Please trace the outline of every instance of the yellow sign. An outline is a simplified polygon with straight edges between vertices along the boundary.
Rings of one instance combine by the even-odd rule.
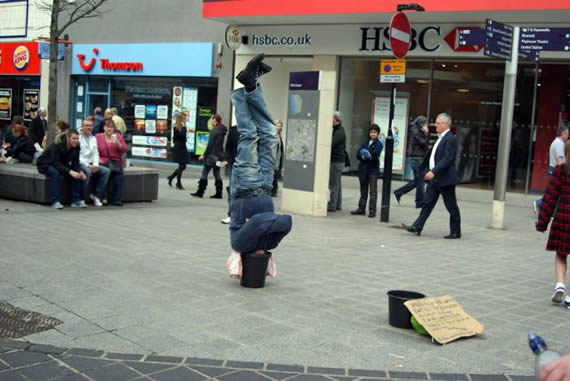
[[[382,59],[380,65],[380,75],[402,75],[406,74],[406,59]]]

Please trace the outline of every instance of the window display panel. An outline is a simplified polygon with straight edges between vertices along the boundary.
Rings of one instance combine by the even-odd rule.
[[[16,115],[24,117],[25,125],[28,126],[32,119],[36,117],[40,102],[39,96],[40,82],[40,77],[16,77],[6,76],[0,78],[0,130],[3,130],[10,125],[11,119]]]
[[[190,118],[187,124],[189,160],[197,162],[196,141],[198,132],[208,132],[208,117],[201,117],[201,109],[214,110],[216,105],[217,95],[217,78],[158,78],[118,77],[111,79],[111,105],[117,107],[119,114],[125,121],[127,128],[127,140],[129,147],[129,157],[148,160],[162,160],[171,161],[172,131],[172,122],[177,114],[183,110],[189,110]]]
[[[342,117],[342,123],[347,133],[347,151],[351,158],[351,171],[356,171],[358,166],[355,154],[359,147],[367,137],[370,124],[380,121],[381,137],[385,137],[388,127],[387,122],[381,123],[388,119],[381,116],[383,102],[385,98],[390,96],[391,84],[387,83],[379,83],[380,59],[343,58],[341,62],[341,71],[339,93],[339,107]],[[428,110],[429,87],[431,76],[431,61],[407,61],[406,82],[396,84],[398,100],[402,105],[402,115],[407,115],[408,120],[414,118],[418,115],[426,115]],[[404,164],[407,126],[399,126],[393,125],[393,132],[399,143],[396,147],[394,153],[399,159],[394,161],[394,165],[401,169],[393,169],[397,172],[401,172]]]

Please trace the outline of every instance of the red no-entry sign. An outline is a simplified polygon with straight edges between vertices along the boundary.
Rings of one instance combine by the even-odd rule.
[[[402,12],[397,12],[392,18],[390,24],[390,38],[389,38],[392,51],[394,56],[400,59],[405,57],[409,49],[411,42],[411,26],[409,21],[406,15]]]

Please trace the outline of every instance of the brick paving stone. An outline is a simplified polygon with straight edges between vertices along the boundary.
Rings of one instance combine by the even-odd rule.
[[[17,349],[27,349],[31,344],[28,342],[12,340],[8,341],[0,341],[0,347],[6,348]]]
[[[481,374],[470,374],[471,380],[474,381],[508,381],[506,377],[503,375],[482,374]]]
[[[153,355],[148,355],[144,360],[144,361],[151,362],[166,362],[175,364],[179,364],[183,361],[182,357],[167,356]]]
[[[320,375],[308,374],[305,374],[301,375],[297,375],[286,380],[288,381],[330,381],[330,378]]]
[[[271,379],[256,372],[247,370],[244,370],[222,376],[216,378],[219,380],[224,381],[267,381],[271,380]]]
[[[52,360],[48,356],[42,353],[22,351],[17,351],[0,355],[0,360],[6,362],[11,368],[16,368],[24,366],[31,365],[38,363],[45,362]]]
[[[0,372],[0,380],[5,381],[28,381],[21,375],[16,371],[10,370],[8,371]]]
[[[345,375],[346,373],[345,369],[340,368],[336,368],[320,367],[309,366],[307,370],[307,373],[317,374],[338,375]]]
[[[127,380],[135,378],[141,375],[121,364],[117,363],[105,367],[101,367],[94,369],[88,370],[84,372],[85,375],[95,380],[99,380],[103,381],[110,380]]]
[[[111,359],[124,360],[137,361],[141,360],[144,356],[145,355],[137,354],[132,354],[118,353],[108,352],[107,354],[106,352],[104,358]]]
[[[276,380],[284,380],[289,378],[295,375],[295,373],[280,372],[272,371],[258,371],[258,373],[269,377]]]
[[[190,357],[186,359],[186,364],[199,365],[218,366],[222,366],[224,361],[223,360],[207,359],[191,357]]]
[[[226,374],[230,373],[235,372],[235,369],[228,368],[222,367],[216,367],[200,366],[192,365],[188,368],[195,370],[200,373],[204,374],[210,377],[217,377]]]
[[[189,369],[182,366],[169,370],[157,373],[149,376],[152,380],[159,381],[199,381],[206,380],[207,378]]]
[[[349,369],[347,373],[351,376],[370,377],[383,378],[387,378],[387,373],[384,371],[369,370],[357,369]]]
[[[19,369],[20,373],[32,381],[42,381],[50,379],[61,378],[74,373],[68,368],[67,368],[55,361],[50,362],[42,363],[31,366],[26,367]]]
[[[47,354],[59,354],[63,353],[68,350],[67,348],[63,348],[50,345],[36,344],[32,344],[27,350],[34,352],[39,352]]]
[[[429,375],[431,380],[436,381],[467,381],[468,379],[466,375],[464,374],[457,374],[451,373],[447,374],[441,373],[430,373]]]
[[[113,361],[96,358],[81,357],[75,356],[71,356],[60,360],[72,368],[78,371],[83,372],[88,370],[95,369],[103,367],[108,366],[114,363]]]
[[[301,365],[293,365],[277,364],[269,363],[266,368],[267,370],[285,372],[291,372],[302,373],[305,371],[305,367]]]
[[[255,362],[237,361],[227,361],[226,366],[226,367],[235,368],[259,369],[262,369],[264,366],[264,364],[259,362]]]
[[[513,381],[535,381],[537,377],[533,376],[526,376],[512,375],[508,375],[508,379],[509,378]]]
[[[97,358],[102,356],[104,352],[99,350],[92,350],[88,349],[74,348],[75,349],[71,349],[64,354],[68,355],[72,355],[89,357],[93,357]]]
[[[395,379],[399,379],[420,380],[426,380],[428,379],[426,373],[416,372],[391,371],[389,371],[389,377]]]
[[[173,364],[150,363],[129,361],[125,361],[123,364],[131,368],[144,375],[147,375],[175,367],[177,365]]]
[[[57,381],[90,381],[87,378],[79,374],[72,374],[56,380]]]

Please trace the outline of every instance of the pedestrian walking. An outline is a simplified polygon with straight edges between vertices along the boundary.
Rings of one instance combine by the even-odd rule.
[[[536,230],[540,232],[545,232],[552,217],[554,214],[546,248],[547,251],[552,251],[556,252],[555,259],[555,275],[556,281],[554,293],[551,299],[553,303],[563,303],[566,308],[570,309],[570,296],[566,294],[567,257],[570,252],[570,165],[567,163],[563,163],[556,166],[553,171],[542,200],[543,200],[538,219],[536,223]],[[570,142],[565,142],[565,155],[570,155]]]
[[[442,113],[437,116],[436,121],[436,130],[438,134],[438,138],[428,156],[427,155],[422,164],[422,168],[427,166],[429,169],[424,178],[428,183],[424,197],[420,214],[414,223],[410,226],[403,224],[402,225],[408,232],[420,235],[426,222],[437,202],[441,193],[445,206],[450,215],[450,234],[445,236],[446,239],[457,239],[461,238],[460,216],[460,211],[457,203],[455,189],[459,179],[455,166],[455,161],[457,149],[456,137],[450,131],[452,120],[448,114]]]
[[[364,215],[369,191],[370,193],[369,210],[368,217],[372,218],[376,216],[377,204],[377,189],[378,177],[380,176],[379,159],[383,146],[382,142],[378,138],[380,133],[380,129],[378,125],[374,124],[369,129],[369,137],[361,146],[357,152],[356,156],[359,161],[359,169],[360,197],[357,210],[351,211],[351,215]]]
[[[327,212],[334,212],[342,210],[342,186],[341,179],[342,173],[346,160],[346,134],[341,122],[341,115],[339,111],[336,111],[333,116],[333,127],[331,149],[331,159],[329,177],[329,183],[330,199],[327,208]]]
[[[187,143],[187,133],[186,124],[189,118],[189,111],[182,111],[176,115],[173,131],[173,140],[174,144],[173,153],[173,159],[178,165],[178,166],[171,175],[167,177],[169,186],[172,187],[172,182],[175,177],[177,178],[176,188],[180,190],[185,190],[181,182],[181,178],[187,164],[188,154],[186,143]]]
[[[549,166],[547,170],[547,179],[550,180],[555,167],[561,164],[565,163],[566,159],[565,152],[565,145],[568,140],[569,136],[569,129],[566,125],[558,128],[557,135],[550,145],[549,152]],[[533,208],[535,215],[540,211],[543,200],[541,197],[533,202]]]
[[[412,170],[414,178],[406,184],[393,192],[395,198],[398,204],[400,204],[400,200],[403,195],[414,189],[416,190],[415,197],[415,204],[416,208],[421,208],[424,195],[424,189],[425,185],[424,178],[424,172],[419,170],[428,150],[429,138],[428,119],[424,116],[419,116],[409,125],[409,136],[407,150],[407,159]]]
[[[220,167],[225,155],[223,146],[224,138],[227,132],[227,128],[222,123],[222,118],[218,113],[211,117],[211,122],[214,127],[210,133],[208,143],[205,151],[199,158],[199,160],[204,162],[201,176],[199,180],[197,192],[191,193],[192,196],[202,198],[208,183],[208,173],[213,169],[215,180],[216,193],[209,198],[220,199],[223,197],[223,182],[220,173]]]

